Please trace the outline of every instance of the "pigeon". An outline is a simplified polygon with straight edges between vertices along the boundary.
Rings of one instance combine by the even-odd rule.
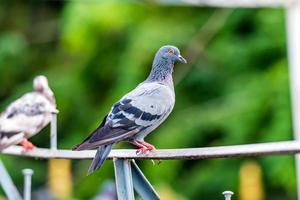
[[[9,146],[21,143],[21,144],[25,150],[29,150],[35,147],[32,143],[27,140],[30,137],[36,134],[44,128],[51,120],[51,113],[58,113],[58,110],[56,108],[56,104],[54,95],[48,84],[48,79],[44,76],[40,75],[40,76],[35,77],[33,83],[34,91],[25,94],[20,98],[16,100],[9,105],[4,112],[0,114],[0,151],[8,147]]]
[[[155,149],[153,145],[144,141],[144,138],[161,124],[170,114],[175,104],[175,95],[172,75],[174,64],[178,61],[186,64],[186,60],[181,56],[178,47],[167,45],[161,47],[156,54],[153,62],[151,71],[146,80],[141,83],[134,89],[125,95],[116,103],[112,107],[109,113],[104,118],[99,127],[81,143],[76,146],[72,150],[83,150],[98,149],[88,171],[88,175],[92,173],[96,170],[101,167],[103,163],[112,149],[112,145],[121,141],[126,141],[131,143],[139,148],[137,153],[147,153]]]

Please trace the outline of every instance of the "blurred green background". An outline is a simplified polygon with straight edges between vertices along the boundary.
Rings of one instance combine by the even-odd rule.
[[[177,45],[188,62],[188,65],[176,65],[174,75],[176,86],[176,104],[173,112],[165,123],[146,139],[158,148],[180,148],[214,146],[279,141],[292,139],[292,133],[289,82],[286,49],[285,14],[283,9],[221,9],[181,6],[162,6],[158,4],[115,1],[33,1],[2,0],[0,4],[0,105],[1,112],[12,101],[32,89],[32,79],[35,75],[42,74],[46,75],[55,94],[60,112],[58,118],[58,147],[69,149],[81,141],[96,128],[112,104],[146,78],[150,70],[153,57],[159,47],[166,44]],[[158,165],[152,165],[151,161],[139,161],[138,163],[155,188],[162,193],[169,193],[174,196],[164,199],[208,199],[223,199],[221,192],[225,190],[235,191],[235,199],[244,199],[242,192],[252,191],[244,182],[254,174],[246,171],[243,179],[241,168],[251,162],[260,172],[255,180],[260,184],[255,184],[256,190],[262,192],[261,196],[251,200],[270,199],[296,200],[296,182],[293,156],[271,156],[255,158],[216,159],[189,161],[163,161]],[[85,177],[90,161],[72,161],[73,192],[70,199],[92,199],[102,186],[105,180],[114,180],[112,161],[107,161],[103,167],[91,176]],[[48,161],[1,155],[14,181],[21,190],[23,186],[23,178],[20,170],[27,167],[34,169],[33,190],[37,190],[48,185]],[[39,147],[49,147],[49,127],[41,133],[30,140]],[[129,144],[121,143],[114,148],[135,148]]]

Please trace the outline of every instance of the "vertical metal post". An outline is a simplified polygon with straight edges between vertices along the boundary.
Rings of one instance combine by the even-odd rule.
[[[300,140],[300,5],[299,1],[294,1],[295,3],[287,8],[287,29],[288,51],[289,71],[290,77],[290,81],[292,105],[293,122],[294,136],[296,140]],[[297,180],[298,200],[300,200],[300,156],[299,153],[296,157],[296,166]]]
[[[131,164],[130,160],[126,159],[114,159],[114,167],[115,173],[116,185],[118,200],[134,200],[134,195],[132,179],[131,168]]]
[[[137,165],[133,159],[132,161],[132,166],[131,164],[132,170],[133,186],[135,190],[143,200],[159,200],[160,198],[159,196],[150,183],[144,175]]]
[[[231,200],[231,197],[234,193],[231,191],[225,191],[221,194],[223,194],[225,198],[225,200]]]
[[[22,200],[22,198],[19,192],[11,179],[11,178],[8,173],[4,165],[0,159],[0,183],[5,193],[9,200]]]
[[[52,113],[51,123],[50,138],[50,149],[53,150],[57,150],[57,115],[56,113]]]
[[[33,174],[33,170],[31,169],[23,169],[22,172],[24,176],[24,189],[23,196],[24,200],[31,200],[31,179]]]

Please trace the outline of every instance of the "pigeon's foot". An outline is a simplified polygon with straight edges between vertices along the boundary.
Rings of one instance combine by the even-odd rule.
[[[137,140],[133,140],[131,143],[136,146],[140,148],[136,151],[137,156],[139,154],[143,154],[147,153],[148,149],[138,141]]]
[[[136,152],[137,155],[148,154],[150,151],[148,149],[144,148],[139,148]]]
[[[139,148],[136,153],[139,154],[147,154],[151,151],[157,148],[154,147],[154,146],[146,142],[142,141],[133,140],[131,143],[138,147],[139,147]]]
[[[31,143],[31,142],[26,139],[25,139],[19,144],[21,144],[25,151],[32,150],[36,147]]]
[[[149,151],[155,150],[156,149],[155,146],[154,146],[151,144],[144,141],[143,142],[139,142],[146,147]]]

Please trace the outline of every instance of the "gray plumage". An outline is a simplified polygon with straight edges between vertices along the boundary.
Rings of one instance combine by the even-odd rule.
[[[49,88],[47,79],[43,76],[37,76],[34,80],[34,91],[25,94],[20,98],[10,104],[6,109],[0,116],[0,151],[9,146],[20,143],[21,141],[30,137],[37,133],[48,124],[51,120],[51,113],[57,113],[54,95],[50,88]]]
[[[174,64],[177,61],[186,63],[185,59],[180,54],[178,48],[168,45],[160,48],[156,54],[153,62],[152,69],[147,79],[141,83],[133,90],[124,96],[115,104],[114,104],[109,113],[104,119],[100,126],[87,138],[81,143],[74,148],[74,150],[82,150],[99,148],[90,168],[89,173],[91,173],[100,167],[108,155],[113,144],[122,141],[128,141],[140,147],[142,151],[146,151],[154,149],[154,146],[144,141],[145,137],[165,120],[171,112],[175,103],[175,96],[172,75]]]

